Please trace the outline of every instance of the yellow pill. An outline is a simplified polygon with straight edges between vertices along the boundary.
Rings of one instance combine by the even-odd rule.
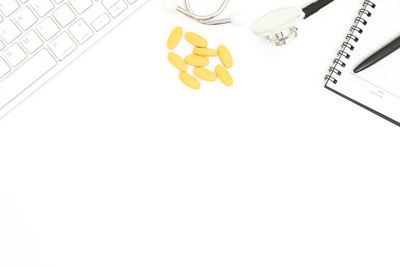
[[[185,34],[185,38],[188,42],[197,47],[204,48],[208,46],[208,43],[206,39],[199,35],[191,32]]]
[[[171,64],[180,71],[182,72],[186,72],[188,70],[188,66],[182,58],[178,55],[172,52],[171,51],[168,55],[168,58]]]
[[[205,57],[196,55],[190,55],[185,57],[185,62],[190,65],[192,66],[199,67],[203,67],[208,65],[209,63],[209,59]]]
[[[193,89],[197,89],[196,90],[200,89],[201,86],[199,81],[193,76],[187,73],[183,72],[182,71],[179,75],[180,80],[187,86]]]
[[[218,77],[221,81],[223,83],[227,86],[229,87],[233,85],[233,80],[230,74],[223,66],[219,65],[217,67],[216,65],[215,71]]]
[[[207,69],[203,68],[195,68],[193,72],[199,78],[206,81],[210,81],[211,82],[216,81],[217,78],[215,74],[211,71]]]
[[[171,50],[175,49],[179,43],[181,39],[183,34],[183,30],[182,27],[178,26],[172,31],[168,39],[167,46],[168,49]]]
[[[233,60],[231,55],[229,51],[224,45],[220,45],[217,50],[218,52],[219,57],[223,65],[227,68],[231,68],[233,65]]]
[[[218,54],[217,50],[206,48],[194,48],[193,50],[193,54],[203,56],[208,56],[213,57],[218,55]]]

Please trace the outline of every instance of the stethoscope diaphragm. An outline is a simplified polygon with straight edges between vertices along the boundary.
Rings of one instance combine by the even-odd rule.
[[[320,0],[310,4],[303,8],[299,8],[293,7],[283,8],[275,10],[264,15],[253,23],[251,27],[253,32],[264,37],[274,46],[282,46],[289,43],[293,40],[298,36],[298,28],[296,27],[297,23],[305,19],[319,11],[319,10],[335,0]]]
[[[286,44],[293,40],[297,37],[297,27],[295,26],[300,20],[304,19],[304,12],[300,9],[292,7],[287,8],[282,8],[268,13],[263,16],[254,22],[251,27],[254,33],[263,36],[275,46],[281,46]]]

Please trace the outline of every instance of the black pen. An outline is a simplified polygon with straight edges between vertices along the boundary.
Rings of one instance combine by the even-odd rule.
[[[365,60],[354,69],[354,73],[357,73],[362,71],[370,67],[380,61],[394,52],[398,49],[400,48],[400,36],[393,41],[382,48],[378,51],[376,52]]]

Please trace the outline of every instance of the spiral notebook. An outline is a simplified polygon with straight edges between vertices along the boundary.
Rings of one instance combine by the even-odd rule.
[[[360,106],[378,115],[399,126],[400,126],[400,50],[368,69],[356,74],[353,73],[353,69],[366,58],[399,36],[400,36],[400,0],[366,0],[363,3],[346,38],[339,51],[335,60],[326,77],[325,87],[334,92]]]

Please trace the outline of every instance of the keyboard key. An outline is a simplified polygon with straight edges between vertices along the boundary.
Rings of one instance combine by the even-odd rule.
[[[126,5],[122,0],[118,2],[113,6],[109,9],[109,11],[112,17],[114,17],[114,18],[118,16],[128,8],[127,3]]]
[[[7,43],[11,43],[13,41],[19,36],[21,35],[21,32],[11,20],[8,20],[0,24],[0,37],[2,37]]]
[[[77,41],[79,44],[83,44],[84,43],[92,37],[94,33],[83,19],[80,19],[72,25],[69,29],[69,30],[72,35]]]
[[[11,65],[15,67],[19,65],[22,61],[26,59],[27,55],[26,54],[21,48],[18,44],[13,44],[4,54],[4,55],[6,59]]]
[[[102,2],[103,6],[107,9],[109,9],[119,1],[121,0],[103,0]]]
[[[64,27],[71,23],[74,19],[75,21],[76,16],[75,14],[67,4],[63,4],[60,8],[56,10],[53,14],[54,17],[61,26]]]
[[[40,33],[45,40],[49,40],[57,34],[60,30],[59,28],[53,20],[49,17],[48,17],[42,21],[37,27],[38,32]]]
[[[21,38],[20,42],[27,52],[31,54],[35,52],[37,50],[44,44],[43,42],[37,34],[32,30],[22,38]]]
[[[110,20],[109,16],[105,13],[104,13],[92,22],[92,26],[96,31],[100,31],[102,29],[108,24],[112,21]]]
[[[48,13],[54,8],[54,4],[50,1],[52,0],[30,0],[30,3],[32,7],[37,13],[40,17],[42,17],[46,15]]]
[[[31,85],[38,80],[45,74],[54,67],[55,67],[57,63],[47,50],[43,49],[26,62],[21,67],[11,74],[4,80],[0,84],[1,89],[0,92],[0,109],[2,108],[20,94]]]
[[[80,14],[84,13],[87,9],[93,5],[92,0],[69,0],[69,1],[72,6],[76,11],[79,15]]]
[[[49,46],[50,49],[59,60],[61,61],[67,57],[69,55],[75,50],[76,50],[77,46],[71,38],[66,32],[64,32],[58,36]]]
[[[4,43],[0,40],[0,51],[2,51],[5,47]]]
[[[20,6],[18,2],[15,0],[0,0],[0,11],[6,16],[8,16],[15,12]]]
[[[128,0],[126,1],[130,4],[133,4],[137,2],[137,0]]]
[[[18,11],[18,12],[15,17],[15,20],[20,27],[24,30],[26,30],[30,28],[36,21],[37,23],[37,18],[30,9],[29,7],[25,7]]]
[[[4,60],[0,56],[0,79],[4,77],[11,69]]]

